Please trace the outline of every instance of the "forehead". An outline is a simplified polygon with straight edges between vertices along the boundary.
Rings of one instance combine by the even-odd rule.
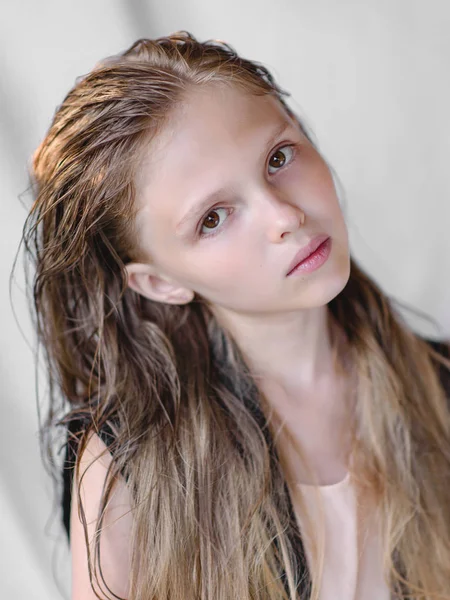
[[[258,96],[234,86],[210,83],[186,94],[182,104],[178,106],[158,135],[149,143],[137,179],[138,198],[143,210],[151,208],[160,212],[161,204],[172,207],[172,202],[184,202],[188,197],[200,195],[210,189],[226,182],[227,178],[243,164],[244,155],[250,160],[267,140],[267,136],[277,126],[287,122],[295,124],[275,96],[269,95]]]

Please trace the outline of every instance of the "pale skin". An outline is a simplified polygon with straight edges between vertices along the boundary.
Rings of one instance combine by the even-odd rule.
[[[205,299],[222,325],[229,330],[242,350],[270,406],[306,451],[322,485],[343,480],[346,470],[345,435],[348,411],[346,378],[338,371],[332,349],[332,331],[328,318],[327,303],[343,290],[350,276],[350,258],[347,228],[328,166],[275,97],[255,96],[238,89],[210,83],[189,93],[156,140],[150,144],[136,180],[139,242],[146,260],[127,265],[129,287],[155,301],[177,304],[191,302],[196,294]],[[330,235],[332,243],[329,259],[314,272],[286,278],[289,265],[297,251],[318,234]],[[117,565],[109,564],[119,590],[125,588],[127,562],[123,557],[124,535],[123,526],[117,526],[117,540],[110,532],[109,557],[117,550]],[[308,482],[308,476],[298,465],[293,448],[284,440],[282,448],[288,479]],[[82,553],[72,555],[74,578],[87,576]],[[85,497],[96,496],[101,477],[86,479]],[[80,522],[72,511],[72,534],[80,540]],[[221,189],[221,193],[197,210],[203,198]],[[73,599],[92,599],[85,586],[83,593],[74,593]],[[128,507],[123,490],[118,495],[118,504]],[[100,448],[98,437],[91,450],[94,455]]]

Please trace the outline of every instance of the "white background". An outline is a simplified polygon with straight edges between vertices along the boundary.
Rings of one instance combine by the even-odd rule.
[[[434,338],[450,336],[450,193],[449,172],[450,146],[450,4],[444,0],[234,0],[223,2],[208,0],[76,0],[0,0],[0,276],[1,341],[0,350],[1,399],[0,438],[0,597],[11,599],[57,599],[69,596],[70,578],[67,544],[52,503],[50,482],[41,465],[38,446],[33,355],[29,346],[33,339],[23,294],[20,264],[12,298],[14,317],[8,290],[8,280],[26,212],[19,199],[28,187],[27,170],[31,153],[44,135],[54,111],[78,75],[88,72],[100,58],[119,52],[141,37],[157,37],[184,28],[202,40],[216,37],[230,43],[243,55],[266,64],[283,87],[291,92],[293,107],[305,117],[326,157],[337,172],[344,189],[352,252],[389,295],[435,319],[436,325],[405,315],[415,329]]]

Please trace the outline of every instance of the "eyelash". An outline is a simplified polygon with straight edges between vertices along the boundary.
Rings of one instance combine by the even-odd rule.
[[[218,234],[221,230],[223,226],[219,226],[213,229],[211,233],[202,233],[202,224],[205,219],[208,215],[210,213],[217,210],[224,209],[226,210],[226,207],[220,206],[210,208],[200,219],[197,235],[200,238],[209,238],[213,237]],[[293,162],[296,156],[297,146],[296,144],[284,144],[274,149],[270,156],[271,157],[280,150],[284,148],[289,148],[292,150],[292,154],[291,158],[287,164],[277,169],[276,173],[270,174],[276,176],[278,172],[287,169]]]

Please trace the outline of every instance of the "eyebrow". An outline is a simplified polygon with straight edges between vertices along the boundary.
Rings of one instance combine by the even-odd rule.
[[[223,195],[227,192],[227,188],[221,188],[209,194],[196,203],[189,209],[176,226],[176,233],[180,234],[185,225],[201,216],[206,209]],[[266,154],[277,138],[287,129],[292,126],[289,121],[282,121],[278,126],[271,134],[264,147],[263,154]]]

